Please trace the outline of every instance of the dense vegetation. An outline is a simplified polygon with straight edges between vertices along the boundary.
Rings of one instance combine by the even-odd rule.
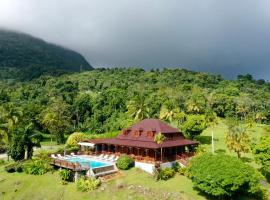
[[[203,192],[209,195],[214,197],[227,199],[232,198],[232,199],[236,196],[240,196],[244,194],[257,197],[256,199],[261,199],[266,193],[260,185],[260,179],[258,173],[250,166],[242,162],[238,159],[227,155],[220,155],[204,154],[193,159],[190,166],[188,170],[189,176],[192,180],[194,182],[194,186]]]
[[[137,68],[121,69],[102,69],[71,75],[64,75],[59,77],[43,76],[30,82],[20,82],[11,84],[4,82],[0,83],[0,92],[1,114],[0,119],[1,135],[0,146],[10,146],[10,155],[21,160],[24,155],[31,157],[31,150],[33,146],[39,146],[40,133],[49,133],[55,136],[58,143],[65,143],[64,134],[69,134],[75,131],[87,132],[91,134],[112,131],[116,131],[128,126],[138,120],[145,118],[159,118],[174,124],[183,130],[186,136],[192,138],[201,133],[204,128],[214,123],[211,117],[216,115],[220,118],[233,118],[243,122],[255,121],[261,123],[269,123],[270,109],[270,84],[261,80],[255,81],[250,75],[240,76],[234,81],[225,80],[218,76],[193,72],[182,69],[170,69],[146,71]],[[15,144],[21,144],[19,149],[12,148]]]
[[[38,77],[42,74],[47,74],[54,75],[61,74],[67,72],[74,72],[82,70],[80,69],[87,70],[92,69],[88,62],[78,53],[68,49],[52,44],[50,44],[40,39],[31,36],[26,34],[4,30],[0,28],[0,78],[28,80]]]

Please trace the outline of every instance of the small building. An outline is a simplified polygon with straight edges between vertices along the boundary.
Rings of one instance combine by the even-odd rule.
[[[113,154],[118,155],[125,154],[129,155],[135,159],[135,166],[139,167],[151,173],[153,172],[152,168],[157,162],[164,166],[169,167],[176,161],[180,161],[183,165],[194,153],[194,149],[198,144],[198,142],[187,139],[184,136],[178,129],[172,127],[160,120],[156,119],[145,119],[130,127],[121,131],[121,132],[116,138],[100,139],[93,139],[83,142],[81,146],[82,152],[86,147],[92,146],[94,154]],[[165,140],[160,144],[155,143],[155,136],[160,133],[165,136]]]

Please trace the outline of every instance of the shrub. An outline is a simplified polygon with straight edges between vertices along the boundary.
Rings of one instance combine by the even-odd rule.
[[[78,142],[80,142],[86,139],[87,139],[87,135],[83,133],[79,132],[75,132],[71,134],[68,138],[66,142],[66,145],[70,147],[73,147],[78,145]]]
[[[100,179],[88,178],[90,179],[86,178],[80,178],[77,182],[77,188],[80,192],[81,191],[85,192],[94,190],[98,188],[101,184],[101,183]]]
[[[173,163],[172,168],[175,172],[179,172],[181,169],[181,167],[179,163],[178,162],[174,162],[176,163]]]
[[[182,169],[181,167],[179,171],[178,171],[180,175],[188,176],[188,168],[186,167],[182,167]]]
[[[71,181],[73,177],[72,171],[65,169],[63,169],[59,171],[59,175],[62,181]]]
[[[0,166],[5,164],[5,160],[1,159],[0,160]]]
[[[52,170],[53,168],[47,160],[36,159],[34,160],[30,160],[26,162],[23,166],[23,171],[28,174],[38,175],[42,175]]]
[[[194,158],[193,159],[188,169],[189,176],[194,184],[196,188],[205,193],[216,198],[224,198],[228,199],[237,194],[237,195],[242,194],[247,195],[254,196],[258,199],[262,197],[263,193],[262,187],[260,185],[260,181],[258,173],[251,166],[247,165],[240,160],[236,158],[226,155],[213,155],[208,153]]]
[[[66,152],[76,152],[80,150],[80,147],[78,146],[67,146]]]
[[[22,162],[14,162],[16,163],[12,163],[5,166],[5,171],[7,171],[9,173],[18,172],[22,172],[23,171],[22,168]]]
[[[160,180],[167,180],[171,178],[175,175],[175,173],[174,169],[170,168],[166,168],[158,170],[157,178],[155,179]]]
[[[118,158],[120,159],[118,159],[116,164],[119,169],[126,170],[132,167],[134,167],[135,162],[134,161],[130,156],[126,155],[123,155]]]

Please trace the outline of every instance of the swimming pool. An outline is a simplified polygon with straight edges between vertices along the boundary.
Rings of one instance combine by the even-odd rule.
[[[77,156],[76,157],[68,158],[67,157],[67,161],[75,163],[79,163],[82,166],[90,167],[91,168],[95,168],[108,166],[111,164],[99,161],[93,160],[90,159]]]

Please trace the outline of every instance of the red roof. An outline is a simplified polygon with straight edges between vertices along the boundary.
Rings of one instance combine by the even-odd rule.
[[[129,140],[125,140],[114,138],[110,139],[92,139],[88,141],[91,142],[95,144],[109,144],[123,146],[128,146],[133,147],[144,148],[157,149],[161,147],[160,145],[153,141],[143,141]],[[177,139],[179,140],[167,140],[162,143],[162,147],[164,148],[167,147],[173,147],[190,145],[194,144],[198,144],[198,142],[186,139],[180,139],[182,140]]]
[[[145,148],[161,148],[154,140],[156,134],[161,133],[167,136],[174,136],[170,139],[166,139],[162,144],[162,147],[172,147],[190,145],[199,143],[191,140],[185,139],[182,133],[178,129],[174,128],[163,122],[157,119],[145,119],[127,129],[124,129],[116,138],[110,139],[92,139],[88,141],[97,144],[110,144],[122,146],[140,147]]]
[[[130,127],[131,130],[137,130],[142,129],[144,131],[156,131],[156,133],[179,133],[179,130],[170,126],[162,121],[157,119],[145,119]]]

